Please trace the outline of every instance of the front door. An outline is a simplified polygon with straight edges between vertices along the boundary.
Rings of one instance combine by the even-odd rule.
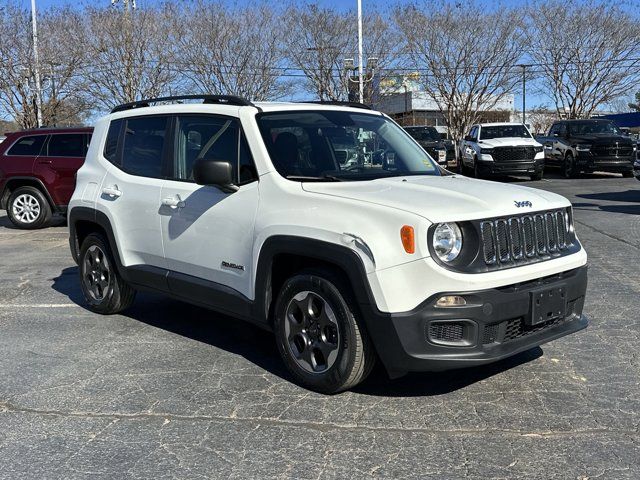
[[[231,117],[199,114],[176,117],[173,153],[172,178],[166,181],[162,190],[162,206],[161,210],[163,243],[168,269],[191,277],[193,281],[205,280],[229,287],[247,297],[251,294],[252,252],[255,217],[258,205],[258,185],[255,168],[238,119]],[[214,186],[197,185],[193,179],[193,164],[199,158],[232,162],[234,166],[234,177],[239,187],[238,191],[230,193]]]

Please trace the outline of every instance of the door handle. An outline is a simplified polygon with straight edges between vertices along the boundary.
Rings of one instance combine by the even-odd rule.
[[[123,192],[119,190],[117,185],[111,185],[113,186],[102,188],[102,193],[107,195],[113,198],[117,198],[121,196]]]
[[[167,206],[173,209],[179,208],[183,208],[185,206],[185,202],[180,199],[182,198],[178,195],[176,195],[171,197],[167,197],[162,200],[162,205]]]

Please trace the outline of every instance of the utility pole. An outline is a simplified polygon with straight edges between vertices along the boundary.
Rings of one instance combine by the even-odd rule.
[[[525,124],[526,122],[526,68],[529,66],[525,64],[520,64],[522,65],[518,65],[522,68],[522,123]]]
[[[38,48],[37,21],[37,17],[35,0],[31,0],[32,31],[33,57],[34,62],[35,90],[35,105],[37,125],[38,127],[42,127],[42,100],[41,83],[39,63]]]
[[[358,61],[359,83],[359,102],[364,104],[364,89],[363,66],[363,42],[362,19],[362,1],[358,0],[357,3],[358,27],[358,54],[359,58]]]

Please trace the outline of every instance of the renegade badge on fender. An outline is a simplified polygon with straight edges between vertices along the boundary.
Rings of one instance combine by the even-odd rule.
[[[570,202],[559,195],[534,189],[467,178],[439,168],[414,139],[388,117],[358,104],[254,103],[232,96],[154,98],[121,106],[97,122],[84,166],[78,171],[76,188],[69,207],[70,246],[79,267],[80,284],[88,306],[96,312],[111,314],[129,308],[138,289],[150,289],[254,323],[273,331],[280,354],[293,379],[308,388],[328,394],[348,389],[365,379],[378,358],[392,378],[410,371],[439,370],[487,364],[587,327],[587,320],[582,313],[587,282],[586,254],[575,233]],[[345,138],[357,143],[348,162],[343,161]],[[169,103],[200,99],[203,103]]]

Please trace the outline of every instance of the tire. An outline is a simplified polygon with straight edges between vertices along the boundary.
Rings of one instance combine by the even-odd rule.
[[[622,177],[625,178],[630,178],[634,177],[634,172],[632,171],[623,171],[622,173]]]
[[[537,172],[529,177],[533,181],[538,181],[542,180],[543,176],[543,171],[539,171],[541,172]]]
[[[562,173],[565,178],[576,178],[579,172],[576,171],[574,163],[574,159],[573,154],[569,152],[566,156],[562,166]]]
[[[478,162],[477,158],[474,157],[473,166],[473,177],[477,179],[481,179],[482,177],[482,175],[478,166]]]
[[[7,205],[7,213],[11,222],[18,228],[23,229],[36,229],[44,227],[51,221],[52,212],[51,208],[45,196],[38,188],[27,186],[18,188],[11,193]]]
[[[287,368],[297,383],[309,389],[326,394],[332,394],[352,388],[366,378],[375,364],[376,356],[372,344],[364,327],[349,288],[339,277],[329,270],[309,270],[287,279],[280,291],[275,308],[274,328],[278,350]]]
[[[79,268],[81,288],[85,299],[90,310],[103,314],[112,314],[120,312],[128,308],[134,300],[136,291],[123,280],[118,271],[109,245],[102,235],[95,233],[88,235],[82,244],[79,257]]]

